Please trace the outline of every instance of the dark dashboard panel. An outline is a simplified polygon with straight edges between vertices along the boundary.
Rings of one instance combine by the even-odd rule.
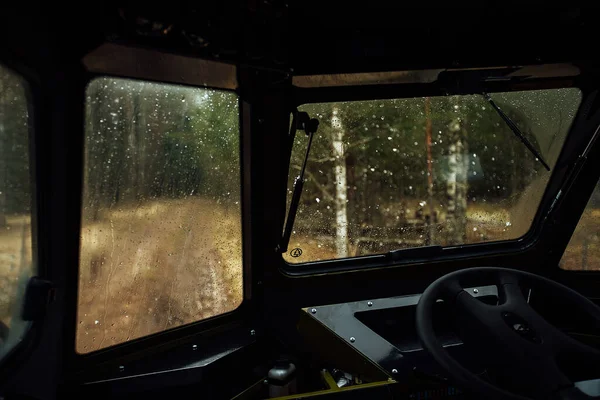
[[[304,325],[300,324],[300,333],[314,343],[327,356],[327,348],[331,345],[322,345],[328,336],[334,336],[347,347],[368,360],[405,388],[408,394],[418,397],[420,393],[424,396],[434,392],[441,396],[458,395],[459,391],[448,383],[442,371],[420,344],[415,329],[415,311],[420,295],[403,296],[307,308],[302,318],[312,320],[310,331],[304,331]],[[454,331],[452,315],[443,302],[438,302],[436,308],[436,331],[450,354],[475,372],[482,373],[484,369],[463,344]],[[493,286],[466,289],[469,293],[483,301],[491,303],[497,302],[497,288]],[[338,347],[329,354],[338,360],[351,358],[339,356],[342,350]],[[362,368],[358,362],[348,362],[345,367],[351,369]],[[355,369],[352,373],[361,373]]]

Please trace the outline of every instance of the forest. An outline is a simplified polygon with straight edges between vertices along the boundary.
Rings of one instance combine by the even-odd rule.
[[[519,238],[528,231],[550,174],[517,137],[482,95],[471,95],[303,105],[301,109],[321,121],[308,161],[303,192],[289,249],[302,249],[300,257],[285,254],[286,261],[294,263],[379,253],[393,250],[430,245],[457,245]],[[555,163],[580,101],[577,88],[491,94],[495,101],[551,166]],[[302,164],[307,138],[301,132],[296,138],[289,183],[290,190]]]
[[[25,286],[35,270],[32,260],[31,205],[30,146],[30,114],[28,105],[29,95],[27,85],[19,76],[0,64],[0,358],[19,341],[27,324],[15,317],[20,313]]]
[[[85,141],[77,337],[77,352],[86,353],[230,311],[239,305],[243,299],[239,98],[235,92],[116,78],[96,78],[86,87]],[[381,253],[392,250],[438,244],[448,246],[518,238],[528,231],[550,175],[481,95],[308,104],[298,107],[320,122],[309,157],[301,200],[285,261],[297,263]],[[30,191],[26,94],[7,71],[0,70],[0,241],[2,259],[0,279],[16,282],[20,264],[31,264],[29,227]],[[491,94],[552,168],[556,161],[581,100],[577,88]],[[288,202],[306,150],[307,136],[298,130],[292,153],[289,175]],[[5,283],[0,291],[0,319],[10,326],[10,302],[16,288]]]

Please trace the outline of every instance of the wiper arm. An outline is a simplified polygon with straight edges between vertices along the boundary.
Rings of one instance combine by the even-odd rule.
[[[544,160],[539,152],[535,148],[532,144],[524,135],[520,130],[516,124],[509,118],[493,100],[487,93],[483,92],[482,94],[507,125],[526,147],[536,158],[544,167],[548,171],[552,170],[549,166]]]
[[[309,156],[312,143],[313,137],[317,130],[319,123],[317,119],[310,119],[309,115],[305,112],[299,112],[294,117],[292,130],[297,129],[304,130],[309,137],[304,160],[299,175],[295,178],[293,192],[287,219],[286,221],[282,238],[278,248],[281,253],[287,252],[288,246],[301,196],[304,183],[304,175]]]

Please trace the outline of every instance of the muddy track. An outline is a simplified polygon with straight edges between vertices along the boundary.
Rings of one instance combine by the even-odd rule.
[[[235,309],[242,300],[240,217],[236,207],[224,207],[207,200],[194,198],[189,200],[158,202],[137,207],[114,210],[104,213],[100,221],[83,227],[81,241],[79,310],[77,336],[77,351],[88,352],[211,317]]]

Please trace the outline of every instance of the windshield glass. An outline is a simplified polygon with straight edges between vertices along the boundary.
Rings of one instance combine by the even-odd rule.
[[[292,263],[297,263],[383,253],[393,250],[433,245],[450,246],[515,239],[524,235],[530,227],[552,171],[548,172],[482,95],[455,96],[311,104],[299,108],[320,120],[320,127],[314,139],[305,175],[306,180],[285,260]],[[514,123],[547,163],[553,169],[581,100],[580,90],[574,88],[490,94],[492,99]],[[296,137],[291,162],[288,187],[288,206],[294,181],[301,167],[307,138],[299,133]]]

